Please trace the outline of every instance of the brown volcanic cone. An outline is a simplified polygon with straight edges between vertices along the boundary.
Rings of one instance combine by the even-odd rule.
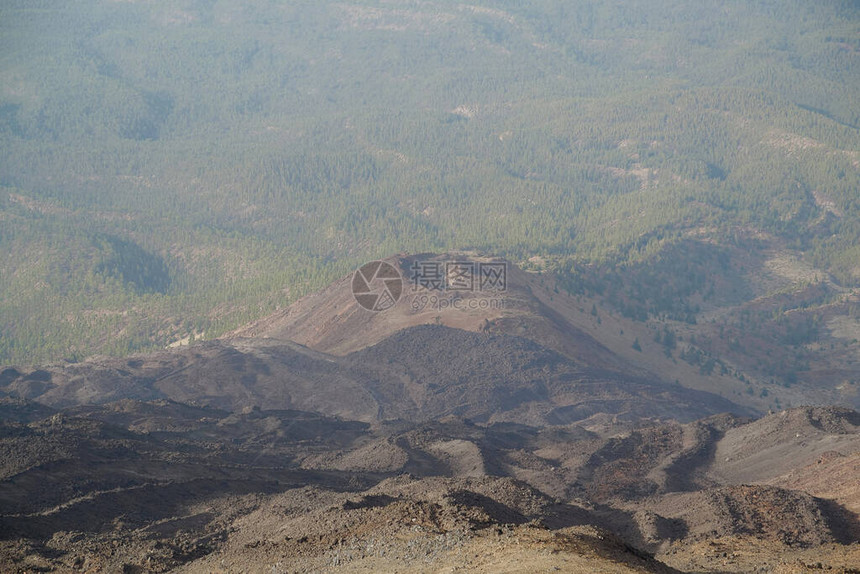
[[[502,259],[453,253],[438,255],[427,254],[391,257],[383,260],[400,271],[403,280],[401,296],[393,307],[379,312],[367,310],[377,302],[376,291],[355,273],[345,276],[324,289],[299,300],[286,309],[227,334],[222,338],[270,338],[294,341],[315,350],[338,355],[345,355],[377,343],[405,328],[419,325],[438,324],[465,330],[513,334],[526,337],[589,366],[644,374],[613,353],[540,300],[534,293],[541,276],[523,271],[516,266]],[[425,288],[422,284],[431,282],[420,270],[423,266],[438,267],[444,276],[446,265],[460,262],[471,266],[474,271],[472,290],[437,290]],[[487,287],[481,291],[478,265],[504,266],[504,289]],[[360,293],[354,295],[357,283]]]

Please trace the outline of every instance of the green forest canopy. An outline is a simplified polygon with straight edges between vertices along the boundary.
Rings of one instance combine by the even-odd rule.
[[[474,248],[522,260],[537,254],[559,262],[636,261],[691,229],[759,229],[782,237],[845,285],[860,285],[860,5],[855,1],[568,1],[390,2],[107,1],[74,2],[18,0],[0,8],[0,363],[121,354],[205,332],[209,337],[280,307],[371,259],[399,252]]]

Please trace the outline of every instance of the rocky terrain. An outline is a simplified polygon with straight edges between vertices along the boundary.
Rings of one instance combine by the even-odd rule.
[[[670,381],[624,359],[612,360],[612,351],[566,319],[564,296],[552,297],[555,310],[534,294],[540,287],[514,268],[508,293],[513,302],[495,318],[487,311],[363,311],[336,285],[284,312],[224,339],[120,359],[96,358],[84,362],[0,369],[0,537],[0,571],[177,572],[514,572],[529,571],[604,572],[856,572],[860,563],[860,413],[843,406],[796,407],[764,414],[750,404]]]
[[[273,339],[243,339],[202,343],[191,347],[124,359],[109,359],[41,368],[26,373],[5,369],[5,393],[55,407],[100,403],[127,398],[150,400],[159,398],[232,410],[263,405],[273,408],[298,409],[363,421],[399,419],[427,420],[452,414],[490,422],[507,420],[538,424],[556,424],[582,421],[604,413],[629,421],[652,417],[688,420],[725,411],[753,412],[714,394],[664,383],[658,379],[583,366],[526,338],[511,335],[478,333],[437,325],[418,325],[399,332],[373,346],[339,357]]]
[[[773,460],[773,429],[805,435],[809,452],[826,448],[831,457],[856,458],[860,450],[860,425],[855,411],[821,408],[796,409],[754,420],[721,415],[690,423],[656,424],[608,438],[575,424],[538,427],[509,422],[479,423],[453,416],[430,422],[353,422],[301,411],[249,409],[235,412],[171,402],[126,400],[97,406],[73,407],[49,414],[28,402],[8,399],[3,404],[0,536],[3,571],[184,571],[386,571],[407,565],[412,571],[437,571],[455,567],[491,572],[518,564],[585,572],[597,562],[608,572],[666,572],[680,570],[746,572],[757,559],[790,571],[797,561],[845,570],[860,557],[860,528],[850,488],[856,485],[856,471],[819,478],[817,496],[788,484],[805,468],[803,460],[754,475],[740,474],[721,455],[733,451],[751,469]],[[702,550],[712,542],[723,554]],[[739,451],[736,436],[746,437]]]

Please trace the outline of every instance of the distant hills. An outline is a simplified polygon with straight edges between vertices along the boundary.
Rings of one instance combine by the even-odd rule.
[[[395,253],[474,249],[566,275],[597,272],[589,283],[607,292],[624,277],[639,287],[613,302],[633,317],[704,318],[692,299],[710,294],[701,272],[682,257],[691,238],[711,246],[707,265],[712,275],[749,257],[767,260],[773,246],[841,289],[857,288],[860,122],[855,99],[860,87],[856,2],[750,2],[603,2],[383,3],[372,0],[258,5],[240,1],[170,3],[93,1],[44,3],[8,2],[2,8],[0,86],[0,364],[79,360],[98,354],[122,356],[192,338],[214,338],[281,309],[365,263]],[[785,380],[785,360],[769,360],[776,380]],[[818,343],[810,330],[788,344]],[[640,268],[669,272],[671,280],[644,272]]]

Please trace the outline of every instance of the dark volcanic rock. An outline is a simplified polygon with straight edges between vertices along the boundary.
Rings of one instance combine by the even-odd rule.
[[[165,399],[229,410],[265,405],[268,409],[295,409],[366,421],[398,419],[425,421],[452,414],[480,421],[509,421],[530,424],[570,424],[604,412],[629,422],[642,418],[671,418],[687,421],[721,412],[746,410],[716,395],[618,373],[584,368],[558,353],[518,336],[474,333],[446,327],[429,325],[406,328],[376,345],[344,357],[326,355],[289,342],[270,340],[215,341],[173,351],[163,351],[128,359],[105,359],[54,367],[40,391],[25,385],[26,374],[14,379],[4,389],[14,397],[27,386],[26,395],[55,408],[109,402],[128,398],[140,400]]]

